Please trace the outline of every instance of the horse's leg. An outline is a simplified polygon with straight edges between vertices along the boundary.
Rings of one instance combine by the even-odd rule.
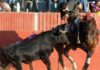
[[[47,70],[51,70],[51,64],[48,56],[46,56],[42,58],[43,64],[44,62],[47,67]]]
[[[85,51],[87,55],[83,69],[83,70],[87,70],[89,65],[90,65],[91,59],[91,55],[92,57],[93,52],[90,51],[92,50],[88,48],[88,45],[87,47],[85,43],[84,45],[80,47],[81,49]]]
[[[77,66],[75,61],[74,60],[68,53],[70,49],[70,47],[65,47],[64,52],[65,57],[67,57],[71,63],[72,64],[72,68],[73,70],[77,70]]]

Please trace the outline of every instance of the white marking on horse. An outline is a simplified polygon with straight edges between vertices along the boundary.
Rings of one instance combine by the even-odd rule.
[[[73,58],[71,56],[67,57],[70,59],[73,65],[73,68],[76,70],[77,70],[77,65]]]
[[[75,61],[73,64],[75,69],[77,69],[77,65]]]
[[[64,70],[67,70],[66,66],[65,65]]]
[[[74,62],[74,60],[71,56],[67,57],[73,62]]]
[[[87,58],[87,59],[86,63],[89,64],[90,64],[91,60],[91,58]]]

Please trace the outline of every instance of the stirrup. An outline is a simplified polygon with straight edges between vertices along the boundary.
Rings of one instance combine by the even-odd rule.
[[[77,42],[79,45],[81,43],[79,37],[79,32],[78,30]]]
[[[77,39],[77,43],[80,44],[81,43],[78,35]]]

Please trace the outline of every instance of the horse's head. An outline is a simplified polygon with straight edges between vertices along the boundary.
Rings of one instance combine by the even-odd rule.
[[[86,14],[80,24],[80,32],[81,40],[88,41],[89,42],[94,40],[92,39],[96,39],[94,38],[99,34],[97,32],[96,21],[93,16],[94,15],[91,16],[90,14]]]
[[[83,18],[83,23],[85,27],[85,29],[90,31],[91,30],[96,29],[97,25],[96,27],[96,21],[93,16],[93,14],[87,13]]]

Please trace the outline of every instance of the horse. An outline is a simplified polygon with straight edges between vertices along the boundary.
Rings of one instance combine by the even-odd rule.
[[[92,17],[90,13],[88,14],[86,14],[86,15],[82,21],[81,21],[79,26],[80,28],[79,27],[80,33],[80,42],[81,40],[80,48],[84,51],[85,51],[87,55],[86,60],[84,65],[83,70],[87,70],[89,65],[90,65],[91,59],[92,56],[95,51],[96,47],[97,43],[98,45],[98,40],[99,30],[97,28],[96,22],[92,14]]]
[[[76,46],[76,50],[77,48],[81,48],[84,52],[86,52],[87,56],[85,61],[85,63],[83,67],[83,70],[87,70],[91,60],[91,58],[94,52],[95,52],[96,46],[98,42],[98,35],[99,35],[99,32],[96,25],[96,22],[95,19],[93,17],[87,17],[88,14],[87,14],[83,17],[83,19],[80,19],[80,23],[79,23],[79,39],[80,39],[80,43],[76,43],[77,41],[77,32],[76,35],[73,37],[73,35],[74,33],[72,34],[72,36],[70,36],[72,32],[71,31],[75,32],[73,30],[75,30],[76,26],[74,25],[74,28],[73,28],[73,25],[75,20],[77,17],[75,19],[72,16],[73,20],[70,21],[73,21],[72,24],[69,24],[71,26],[69,27],[69,32],[71,32],[71,33],[67,33],[67,35],[69,39],[69,42],[71,42],[71,40],[74,38],[74,40],[75,42],[74,42],[74,46]],[[71,45],[69,45],[67,43],[66,44],[60,44],[56,46],[59,46],[59,47],[56,47],[56,49],[59,54],[58,54],[59,55],[59,60],[58,60],[61,64],[63,68],[65,69],[64,62],[63,62],[62,54],[64,54],[66,58],[67,57],[70,61],[72,63],[72,68],[73,68],[73,70],[77,70],[77,66],[76,63],[74,60],[68,53],[70,51],[70,49],[72,49]],[[65,47],[60,47],[65,45]],[[72,30],[72,28],[74,29]],[[76,30],[76,32],[78,31]],[[73,37],[73,38],[70,37]],[[71,17],[70,18],[71,19]],[[70,34],[68,35],[68,34]],[[66,27],[65,27],[66,28]],[[76,41],[75,40],[76,40]],[[73,42],[72,42],[73,43]]]
[[[60,48],[59,50],[58,46],[56,50],[57,50],[59,54],[58,53],[59,57],[59,60],[58,60],[61,64],[64,70],[65,67],[64,62],[62,56],[62,54],[66,55],[64,56],[68,58],[72,65],[73,70],[77,70],[77,66],[75,61],[74,60],[68,53],[70,50],[71,48],[72,50],[74,45],[76,47],[74,47],[75,49],[74,50],[78,49],[76,48],[81,48],[82,50],[86,52],[87,55],[85,63],[83,67],[83,70],[87,70],[90,63],[91,57],[93,54],[95,50],[96,46],[96,45],[98,42],[98,36],[100,32],[97,28],[95,19],[91,16],[90,17],[88,12],[86,15],[82,16],[78,13],[76,12],[70,11],[66,8],[68,8],[68,5],[66,3],[62,3],[59,7],[59,11],[61,15],[61,19],[63,20],[67,19],[67,21],[68,21],[66,26],[68,26],[64,28],[67,28],[68,27],[67,31],[69,31],[69,33],[67,33],[68,38],[70,43],[69,46],[66,42],[66,44],[58,45]],[[79,19],[78,22],[75,23],[76,19]],[[78,40],[79,41],[81,42],[79,44]],[[63,46],[65,47],[60,47]],[[78,39],[79,36],[79,40]]]

